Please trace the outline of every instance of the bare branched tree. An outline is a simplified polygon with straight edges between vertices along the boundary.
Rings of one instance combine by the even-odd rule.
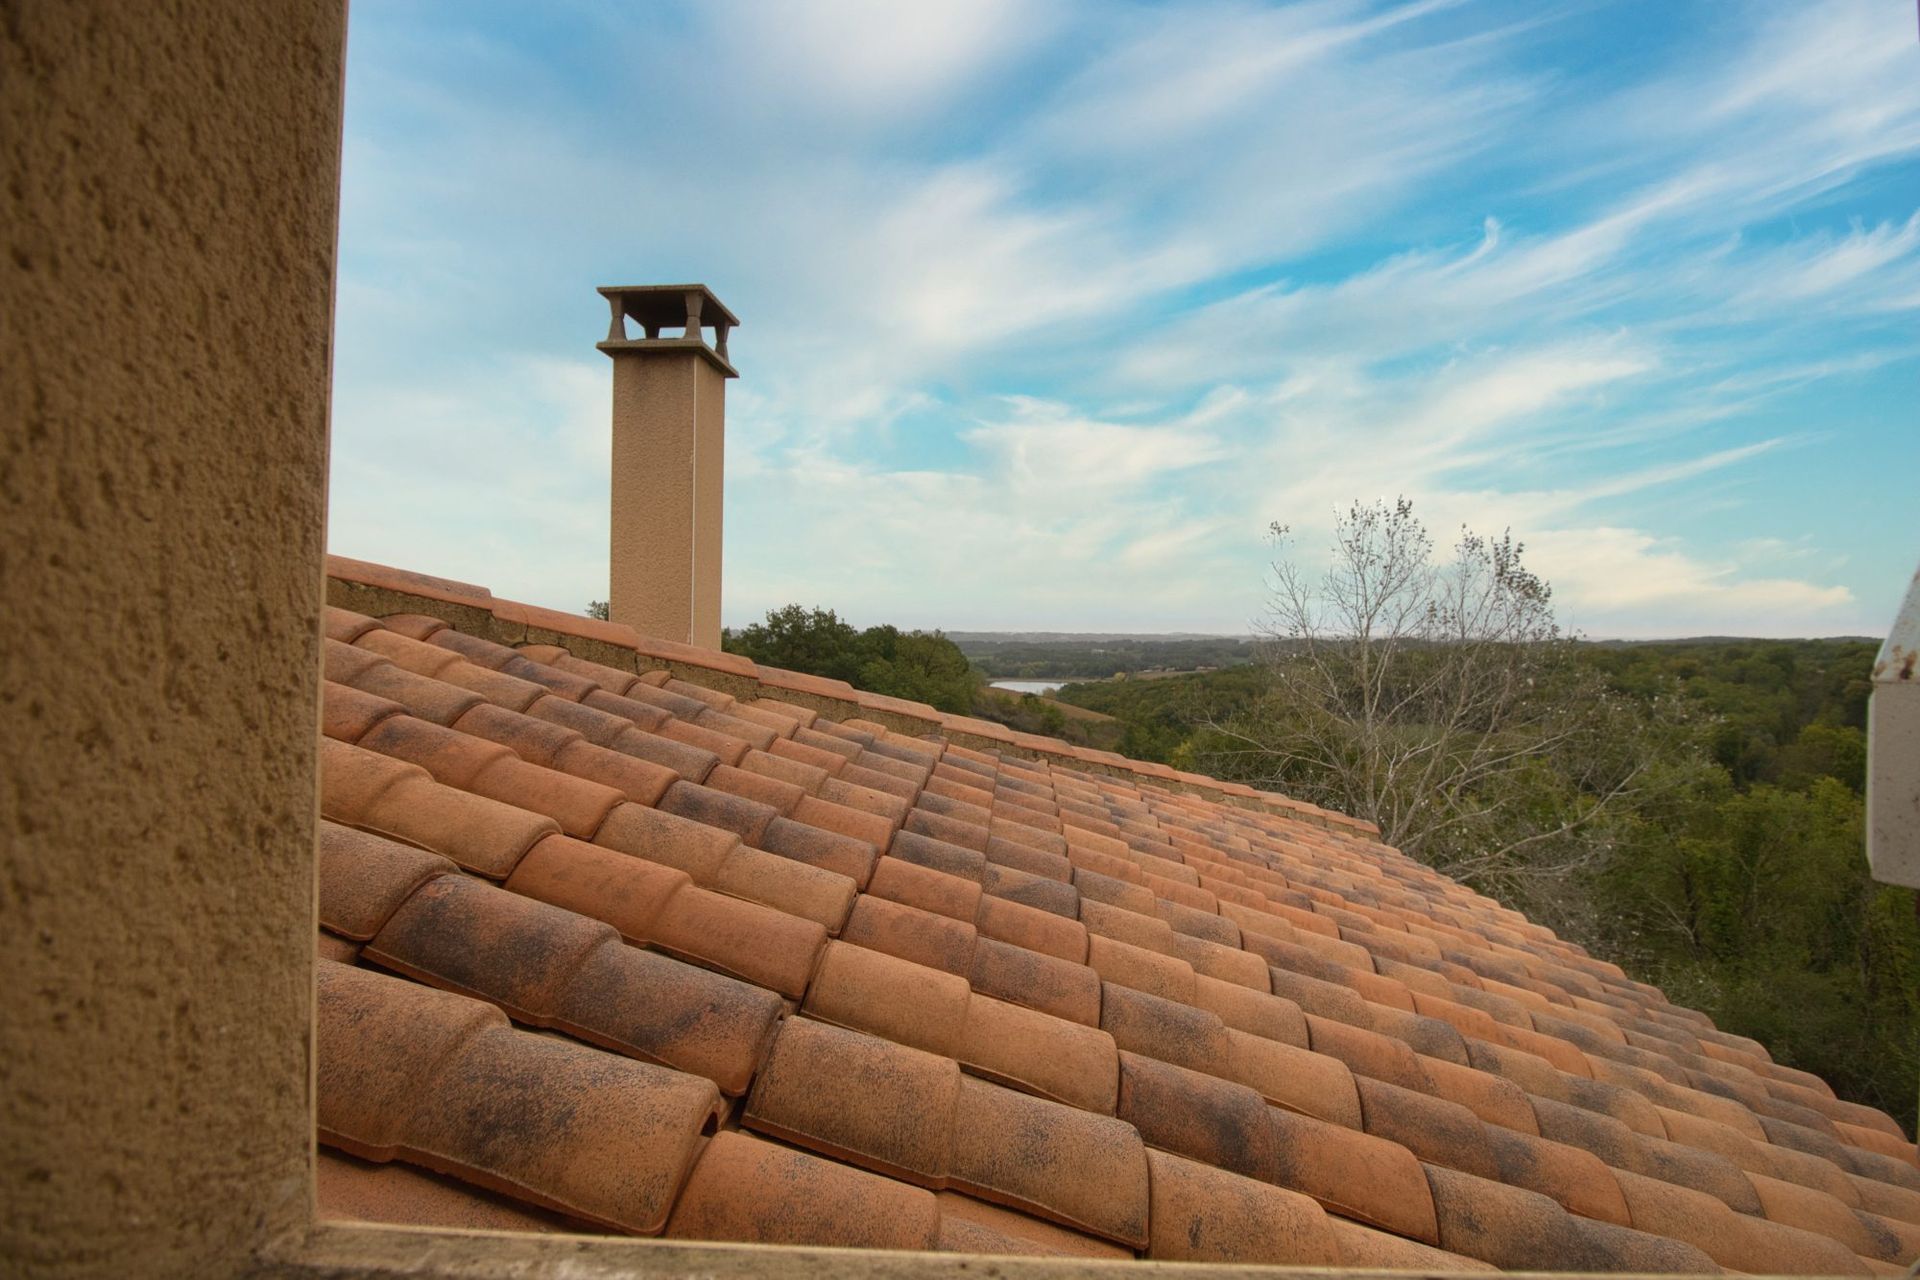
[[[1486,887],[1537,899],[1543,886],[1519,883],[1559,876],[1604,854],[1604,841],[1590,838],[1603,817],[1642,787],[1645,754],[1634,749],[1643,720],[1576,657],[1555,619],[1550,586],[1523,565],[1521,543],[1463,531],[1449,558],[1436,561],[1432,539],[1405,499],[1353,505],[1336,520],[1329,568],[1314,576],[1286,557],[1288,529],[1272,527],[1282,555],[1274,564],[1261,658],[1268,679],[1251,709],[1209,729],[1210,764],[1378,824],[1389,844]]]

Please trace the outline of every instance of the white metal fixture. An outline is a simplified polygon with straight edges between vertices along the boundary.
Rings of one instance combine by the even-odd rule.
[[[1877,658],[1872,676],[1874,686],[1868,710],[1867,849],[1872,878],[1885,883],[1920,889],[1920,572],[1916,572],[1897,618]]]

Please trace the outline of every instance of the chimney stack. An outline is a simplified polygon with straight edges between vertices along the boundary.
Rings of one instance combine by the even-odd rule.
[[[727,358],[728,333],[739,321],[703,284],[599,288],[611,305],[612,321],[606,340],[597,344],[614,362],[613,394],[609,618],[651,636],[710,649],[720,648],[720,629],[725,381],[738,376]],[[640,336],[628,336],[628,319],[640,327]],[[715,333],[710,346],[702,333],[709,326]],[[684,332],[663,338],[663,329]]]

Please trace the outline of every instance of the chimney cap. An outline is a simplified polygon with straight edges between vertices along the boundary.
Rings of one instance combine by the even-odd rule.
[[[671,285],[600,286],[597,291],[609,301],[612,313],[607,338],[596,346],[610,357],[623,353],[650,355],[695,351],[709,361],[725,378],[738,377],[728,358],[728,334],[740,321],[704,284]],[[641,325],[642,337],[630,337],[625,329],[627,318]],[[661,337],[662,329],[684,329],[683,337]],[[704,329],[711,326],[715,334],[711,347],[705,340]]]
[[[698,295],[702,302],[698,314],[703,325],[739,326],[740,321],[703,283],[627,286],[600,286],[597,292],[620,306],[624,314],[644,326],[663,327],[681,327],[688,317],[689,295]]]

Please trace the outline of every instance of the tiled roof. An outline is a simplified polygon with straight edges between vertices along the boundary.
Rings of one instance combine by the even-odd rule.
[[[1898,1125],[1512,912],[1381,844],[1367,826],[1271,795],[1081,749],[488,596],[479,589],[336,560],[325,644],[318,1076],[322,1212],[396,1222],[931,1250],[1412,1268],[1895,1273],[1920,1253],[1920,1161]]]

